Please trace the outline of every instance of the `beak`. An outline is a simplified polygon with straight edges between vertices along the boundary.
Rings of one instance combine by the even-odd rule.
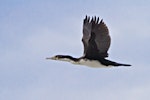
[[[50,60],[48,59],[52,60],[55,60],[55,57],[48,57],[45,59]]]

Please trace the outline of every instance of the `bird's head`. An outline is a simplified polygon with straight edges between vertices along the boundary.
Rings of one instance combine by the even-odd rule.
[[[61,55],[54,55],[56,56],[46,58],[46,59],[55,60],[63,59],[64,57]]]
[[[70,60],[70,56],[66,55],[54,55],[56,56],[45,58],[48,59],[53,60],[66,61],[70,62],[71,58]]]

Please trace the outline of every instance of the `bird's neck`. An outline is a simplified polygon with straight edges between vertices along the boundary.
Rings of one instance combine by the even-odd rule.
[[[76,58],[72,57],[73,56],[65,55],[61,55],[61,58],[58,60],[69,62],[73,63],[74,62],[78,61],[80,59]]]

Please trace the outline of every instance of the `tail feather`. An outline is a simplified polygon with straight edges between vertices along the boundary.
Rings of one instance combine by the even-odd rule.
[[[114,66],[132,66],[129,64],[123,64],[118,63],[114,64]]]
[[[116,66],[132,66],[129,64],[125,64],[119,63],[105,59],[99,59],[100,62],[105,65],[108,66],[110,65],[118,67]]]
[[[129,64],[122,64],[122,66],[132,66]]]

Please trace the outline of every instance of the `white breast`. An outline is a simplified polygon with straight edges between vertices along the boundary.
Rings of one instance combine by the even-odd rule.
[[[71,62],[74,64],[83,65],[94,68],[109,68],[113,66],[106,66],[102,65],[99,61],[93,60],[82,59],[78,62],[73,62],[75,63]]]

